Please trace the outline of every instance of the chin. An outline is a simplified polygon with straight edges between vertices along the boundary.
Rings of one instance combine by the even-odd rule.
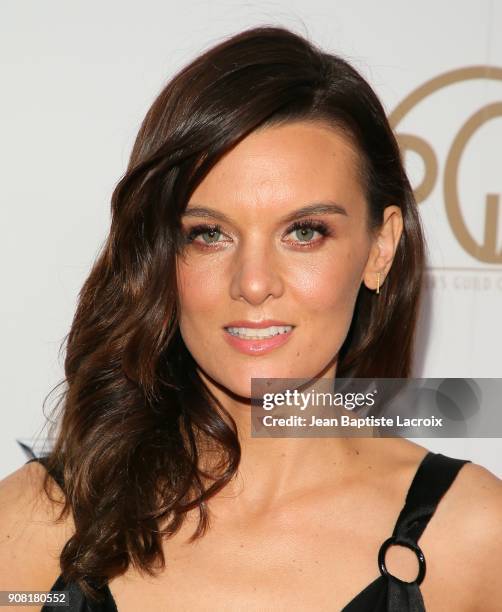
[[[312,371],[307,372],[303,371],[292,371],[291,368],[282,367],[278,364],[275,365],[271,364],[258,366],[239,369],[235,364],[232,366],[221,366],[221,369],[210,368],[215,372],[205,370],[205,374],[209,377],[212,383],[217,385],[222,390],[226,393],[245,399],[250,400],[254,391],[255,396],[260,397],[262,393],[269,392],[280,392],[292,387],[290,381],[299,379],[309,381],[317,377],[322,369],[321,364],[318,369],[312,368]],[[255,381],[252,385],[252,379],[278,379],[277,382],[270,383],[266,385],[261,385]],[[231,373],[231,377],[218,375],[220,372]]]

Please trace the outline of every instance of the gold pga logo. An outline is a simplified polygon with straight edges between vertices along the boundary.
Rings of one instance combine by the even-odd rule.
[[[494,102],[483,107],[469,117],[456,135],[447,155],[443,179],[443,189],[444,203],[448,220],[453,233],[465,251],[480,261],[493,264],[502,262],[502,250],[497,251],[497,230],[499,214],[499,194],[488,193],[485,197],[484,226],[483,238],[480,243],[475,239],[467,226],[462,212],[458,186],[458,177],[460,161],[468,143],[477,130],[489,121],[502,116],[502,102]],[[421,183],[414,190],[417,202],[421,203],[428,198],[438,180],[438,163],[436,154],[430,144],[422,137],[407,133],[399,133],[396,128],[399,124],[414,107],[435,92],[450,85],[473,79],[486,79],[502,81],[502,68],[486,66],[473,66],[444,73],[424,83],[405,98],[392,113],[389,118],[391,124],[395,131],[400,148],[404,155],[406,151],[412,151],[420,156],[423,162],[425,171]]]

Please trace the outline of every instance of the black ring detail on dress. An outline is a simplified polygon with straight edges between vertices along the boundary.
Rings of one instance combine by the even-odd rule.
[[[378,555],[378,563],[380,571],[382,575],[389,576],[403,583],[408,584],[416,583],[419,585],[424,579],[426,571],[426,564],[424,554],[418,545],[414,542],[410,540],[401,538],[397,536],[392,536],[383,542],[380,548]],[[385,555],[389,547],[396,544],[404,546],[412,550],[416,553],[419,563],[419,571],[417,577],[414,581],[409,582],[396,577],[389,573],[385,565]]]

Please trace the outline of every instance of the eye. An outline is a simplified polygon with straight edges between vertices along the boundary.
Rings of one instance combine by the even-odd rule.
[[[310,227],[303,227],[303,228],[295,230],[295,237],[299,239],[297,240],[304,241],[309,241],[313,238],[316,231],[316,230]]]
[[[189,229],[186,233],[185,239],[187,243],[197,242],[199,245],[208,246],[222,241],[218,239],[223,235],[221,227],[217,225],[200,224]],[[202,240],[195,240],[200,236]]]
[[[203,239],[205,242],[210,243],[217,242],[218,238],[221,234],[220,230],[214,229],[210,229],[203,232],[198,233]]]
[[[287,234],[293,234],[296,239],[294,242],[301,243],[305,246],[322,241],[323,237],[330,235],[330,231],[328,226],[322,222],[310,220],[296,222],[287,230]],[[315,240],[315,234],[317,233],[321,236],[321,240]]]

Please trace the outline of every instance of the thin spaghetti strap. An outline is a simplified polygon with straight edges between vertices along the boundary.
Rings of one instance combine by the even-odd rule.
[[[35,461],[42,464],[46,469],[62,490],[65,491],[64,480],[61,472],[53,470],[48,470],[47,464],[48,458],[45,454],[40,456],[32,458],[25,463],[29,463]]]
[[[440,453],[429,452],[422,461],[414,476],[406,497],[405,504],[401,511],[394,528],[393,537],[410,540],[416,544],[436,509],[441,499],[455,479],[461,467],[472,461],[465,459],[459,459],[446,456]]]

